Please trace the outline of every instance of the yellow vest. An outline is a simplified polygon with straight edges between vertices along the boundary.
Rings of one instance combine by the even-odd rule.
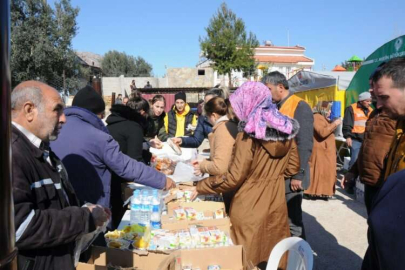
[[[401,170],[405,169],[405,138],[404,134],[405,126],[405,120],[402,120],[398,121],[397,126],[396,133],[393,141],[391,145],[390,152],[388,156],[385,174],[385,180],[392,174]]]
[[[356,103],[355,103],[351,105],[351,106],[353,110],[354,119],[354,123],[353,128],[351,132],[354,133],[361,134],[365,132],[366,123],[373,109],[370,106],[368,114],[366,116],[362,108],[359,108],[358,104]]]
[[[299,103],[299,102],[303,101],[305,102],[304,100],[295,95],[292,95],[285,101],[279,110],[282,114],[289,116],[290,118],[294,118],[295,111]]]

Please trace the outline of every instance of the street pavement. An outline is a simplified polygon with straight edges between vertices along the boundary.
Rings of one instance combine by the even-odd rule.
[[[367,248],[367,215],[364,203],[356,201],[354,195],[349,195],[337,185],[336,187],[336,193],[333,199],[329,199],[329,201],[317,200],[304,200],[302,205],[303,209],[303,217],[307,240],[311,247],[314,253],[314,270],[356,270],[361,268],[361,263]]]

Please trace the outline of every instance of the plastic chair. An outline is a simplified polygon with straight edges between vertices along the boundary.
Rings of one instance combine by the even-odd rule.
[[[313,266],[313,255],[312,250],[309,244],[304,240],[298,237],[289,237],[279,242],[273,249],[270,255],[267,266],[266,270],[277,270],[279,263],[280,259],[286,251],[289,251],[288,256],[287,270],[312,270]]]

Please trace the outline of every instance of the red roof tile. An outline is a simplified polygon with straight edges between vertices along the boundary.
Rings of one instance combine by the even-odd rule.
[[[254,57],[257,63],[258,62],[262,62],[281,63],[289,63],[308,62],[313,62],[313,60],[304,56],[273,56],[259,55],[255,55]]]
[[[305,47],[300,46],[296,45],[297,46],[260,46],[256,48],[269,49],[273,48],[280,49],[290,49],[294,50],[298,49],[301,50],[305,50]]]
[[[331,71],[346,71],[346,69],[339,65],[336,65],[334,69]]]

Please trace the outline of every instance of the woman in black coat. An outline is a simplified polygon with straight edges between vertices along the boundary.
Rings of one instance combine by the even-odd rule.
[[[111,135],[118,143],[122,152],[135,160],[148,164],[151,158],[151,154],[148,150],[144,150],[144,136],[147,126],[147,113],[149,110],[149,104],[145,99],[138,97],[129,99],[127,106],[121,105],[113,105],[111,109],[111,113],[106,120],[108,129]],[[127,182],[115,174],[113,174],[111,184],[111,194],[112,222],[113,228],[117,228],[126,210],[123,206],[124,203],[122,194],[123,192],[121,184]]]
[[[145,157],[143,151],[144,134],[148,123],[145,115],[144,117],[140,112],[127,105],[131,105],[132,101],[130,100],[126,106],[122,105],[113,105],[111,109],[111,113],[106,120],[108,129],[112,137],[119,143],[121,151],[125,154],[138,161],[148,163],[150,159],[148,160],[144,160]],[[149,107],[147,101],[145,106]],[[143,112],[143,109],[139,110]]]

